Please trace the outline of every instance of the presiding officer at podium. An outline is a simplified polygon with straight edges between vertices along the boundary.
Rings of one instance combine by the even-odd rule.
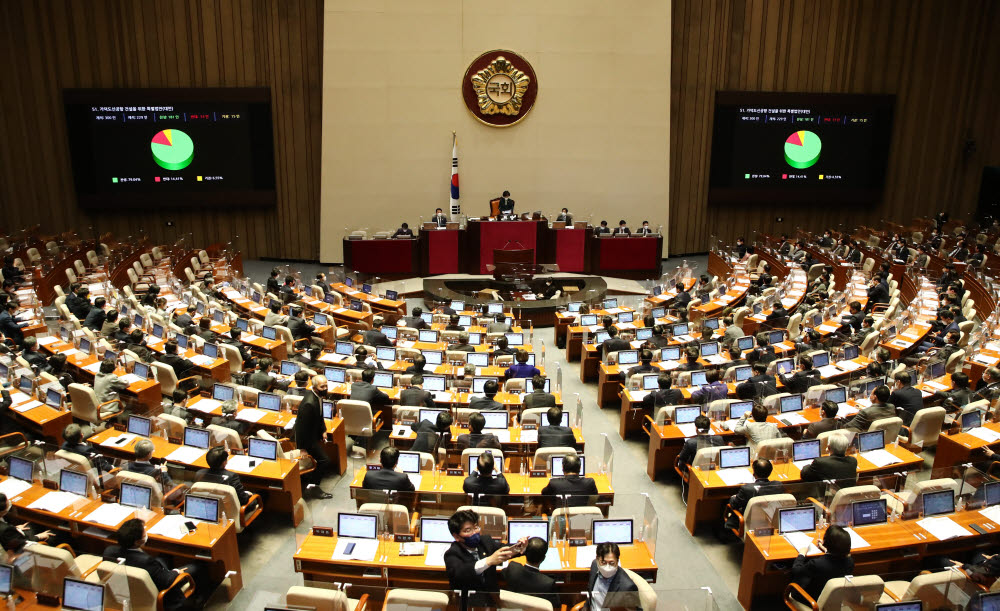
[[[515,202],[510,197],[510,191],[504,190],[500,199],[498,207],[500,216],[504,216],[513,215]]]
[[[436,208],[435,215],[431,218],[431,222],[435,223],[436,227],[447,227],[448,217],[444,215],[441,208]]]

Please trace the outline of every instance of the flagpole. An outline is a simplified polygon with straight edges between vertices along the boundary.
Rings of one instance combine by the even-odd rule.
[[[450,185],[450,199],[449,203],[450,219],[453,222],[458,222],[461,214],[459,191],[458,160],[457,147],[457,134],[453,130],[453,144],[452,163]]]

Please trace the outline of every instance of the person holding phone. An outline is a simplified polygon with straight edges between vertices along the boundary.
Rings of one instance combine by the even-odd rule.
[[[478,516],[473,510],[459,510],[448,519],[448,527],[455,540],[444,554],[444,560],[450,588],[462,591],[464,597],[469,597],[468,604],[472,606],[494,606],[488,593],[499,593],[497,567],[514,557],[521,555],[527,543],[528,537],[521,538],[515,545],[502,546],[488,536],[481,535]],[[473,595],[469,595],[470,590],[476,591]]]

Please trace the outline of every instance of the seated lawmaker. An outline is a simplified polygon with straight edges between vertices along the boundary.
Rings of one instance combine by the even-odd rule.
[[[473,396],[470,401],[469,408],[478,411],[501,411],[505,410],[505,406],[494,399],[499,390],[499,383],[494,379],[489,379],[484,383],[483,388],[484,396]]]
[[[814,544],[825,554],[821,556],[806,557],[803,549],[794,561],[791,571],[791,580],[800,586],[812,599],[817,601],[828,580],[841,578],[854,572],[854,562],[850,555],[851,549],[851,537],[849,532],[839,525],[834,524],[827,529],[821,541],[817,540]],[[799,595],[793,591],[793,597],[800,599]]]
[[[459,332],[458,343],[447,346],[447,351],[468,352],[476,352],[476,347],[469,344],[470,338],[468,331],[463,331]]]
[[[526,378],[532,378],[537,375],[540,375],[540,370],[533,366],[527,364],[529,353],[525,350],[519,349],[515,355],[515,359],[516,363],[507,368],[504,374],[505,379]]]
[[[391,238],[412,238],[414,234],[412,230],[408,226],[407,222],[403,222],[400,228],[397,229]]]
[[[533,391],[522,396],[522,408],[526,409],[548,407],[556,407],[556,400],[554,395],[545,391],[545,387],[546,377],[540,374],[531,378],[533,387]]]
[[[375,374],[375,369],[367,366],[362,372],[362,377],[361,381],[356,381],[351,384],[351,389],[350,400],[363,401],[368,402],[370,407],[375,408],[388,406],[390,401],[387,394],[372,384]]]
[[[476,471],[467,476],[463,483],[463,491],[468,494],[476,494],[503,495],[509,493],[510,487],[502,473],[494,473],[495,466],[494,457],[491,452],[487,451],[479,455]]]
[[[460,434],[457,440],[458,449],[477,448],[490,448],[501,449],[501,445],[499,439],[492,433],[482,433],[485,423],[485,417],[480,413],[474,413],[470,415],[468,424],[470,433]]]
[[[562,426],[563,409],[553,406],[546,413],[546,419],[547,425],[539,427],[537,436],[538,444],[538,448],[551,447],[572,447],[576,448],[575,436],[571,427],[566,426]]]
[[[774,467],[769,459],[759,458],[753,462],[752,467],[755,482],[742,485],[735,495],[730,496],[729,507],[736,511],[743,512],[750,500],[757,496],[764,496],[783,492],[783,484],[779,481],[770,481],[769,479]]]
[[[414,423],[410,428],[416,435],[416,439],[409,451],[431,453],[437,461],[438,457],[438,449],[449,442],[451,438],[451,427],[453,420],[450,411],[442,411],[437,414],[435,422],[424,420]]]
[[[399,397],[401,406],[419,407],[435,407],[434,396],[430,392],[423,389],[423,376],[419,374],[411,375],[409,387],[401,391]]]
[[[644,410],[652,415],[655,409],[663,406],[680,404],[684,399],[682,391],[678,389],[672,389],[672,377],[670,373],[662,373],[657,376],[658,389],[650,392],[642,399],[642,406]]]
[[[362,488],[377,490],[391,490],[414,491],[414,486],[407,474],[395,471],[399,456],[398,448],[387,446],[380,453],[381,470],[367,471],[363,480]]]
[[[632,609],[641,608],[637,584],[620,568],[620,548],[616,543],[610,542],[597,544],[595,560],[591,564],[588,582],[588,589],[589,603],[585,609],[596,611],[612,608],[628,608]]]
[[[846,452],[849,445],[848,436],[844,434],[833,434],[828,437],[827,444],[829,456],[820,456],[804,467],[801,472],[801,478],[803,482],[810,482],[832,480],[851,485],[857,480],[857,459],[852,456],[846,456]]]
[[[144,522],[137,518],[126,520],[114,535],[118,545],[112,545],[104,550],[103,559],[110,562],[116,562],[123,558],[125,565],[146,571],[156,588],[161,592],[168,589],[183,572],[194,577],[201,571],[197,565],[191,564],[175,569],[168,568],[162,557],[148,554],[142,548],[148,539]],[[164,599],[165,609],[179,609],[187,606],[186,596],[179,586],[171,589]]]
[[[598,496],[598,490],[594,478],[581,476],[580,472],[581,466],[579,457],[575,454],[563,456],[563,477],[552,477],[542,491],[543,496],[565,495],[570,497],[567,501],[567,506],[582,506],[589,505],[591,498]]]
[[[539,567],[544,561],[548,548],[547,541],[539,537],[532,537],[528,541],[524,551],[525,563],[511,562],[501,571],[508,591],[527,593],[549,601],[554,609],[560,609],[559,596],[554,578],[541,572]]]
[[[209,468],[199,470],[196,475],[197,481],[202,481],[210,483],[224,485],[232,487],[236,494],[241,506],[247,505],[252,494],[245,490],[239,475],[225,469],[229,456],[228,450],[222,446],[215,446],[208,451],[205,458]]]
[[[148,439],[141,439],[134,445],[134,460],[126,463],[122,468],[122,470],[150,476],[160,484],[164,496],[174,487],[174,483],[168,473],[165,465],[156,466],[150,462],[155,448],[153,442]]]

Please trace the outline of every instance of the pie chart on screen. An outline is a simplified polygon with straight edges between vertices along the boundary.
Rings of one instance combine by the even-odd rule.
[[[814,133],[810,131],[801,130],[793,133],[786,140],[784,146],[784,155],[786,163],[795,169],[804,169],[813,166],[818,160],[820,156],[822,145],[820,138]]]
[[[194,156],[194,147],[192,139],[185,133],[177,129],[165,129],[155,134],[151,141],[151,151],[155,162],[161,167],[167,170],[181,170],[190,165]]]

